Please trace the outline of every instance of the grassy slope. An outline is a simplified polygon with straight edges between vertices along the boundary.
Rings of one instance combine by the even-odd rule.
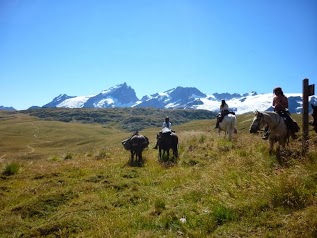
[[[132,167],[127,165],[129,152],[124,150],[120,142],[130,134],[120,131],[115,124],[105,127],[98,125],[44,121],[21,114],[0,114],[0,167],[3,172],[8,164],[17,163],[20,167],[19,173],[10,176],[0,175],[0,237],[177,237],[313,237],[317,237],[317,159],[316,136],[311,131],[310,150],[306,158],[300,157],[301,141],[291,142],[291,149],[286,151],[280,159],[268,155],[268,144],[261,140],[260,136],[250,135],[248,131],[253,115],[247,114],[238,117],[239,133],[232,143],[225,140],[213,130],[215,120],[204,120],[194,121],[174,127],[180,139],[180,157],[177,164],[163,164],[158,162],[157,151],[152,149],[158,128],[146,129],[140,132],[150,138],[150,146],[144,153],[145,163],[144,167]],[[300,117],[295,115],[300,124]]]

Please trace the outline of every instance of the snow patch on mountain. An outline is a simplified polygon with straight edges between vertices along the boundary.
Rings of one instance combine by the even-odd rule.
[[[93,96],[76,96],[78,97],[69,98],[56,105],[56,107],[69,108],[82,108],[89,98]]]

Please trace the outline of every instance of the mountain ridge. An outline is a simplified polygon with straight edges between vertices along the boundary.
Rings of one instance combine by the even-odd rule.
[[[212,111],[219,111],[219,107],[221,100],[226,100],[231,110],[236,112],[238,115],[256,110],[262,111],[269,110],[273,110],[272,105],[273,93],[265,93],[259,94],[254,91],[242,94],[236,93],[214,93],[210,95],[207,94],[194,87],[180,87],[172,88],[163,92],[159,92],[149,95],[145,95],[139,99],[136,95],[135,90],[125,82],[104,90],[96,94],[85,96],[70,96],[66,94],[61,94],[56,97],[50,102],[41,107],[45,108],[110,108],[147,107],[161,109],[200,109]],[[289,100],[289,111],[292,113],[301,113],[302,109],[302,95],[299,93],[285,93]],[[317,104],[317,100],[316,96],[311,96],[308,103]]]

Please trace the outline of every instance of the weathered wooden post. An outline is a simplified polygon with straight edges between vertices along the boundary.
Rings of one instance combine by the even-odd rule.
[[[308,97],[312,95],[314,95],[314,83],[313,85],[309,85],[309,82],[307,78],[306,77],[303,81],[303,107],[302,126],[303,133],[302,136],[302,155],[305,156],[308,151],[309,147],[308,146],[308,104]]]

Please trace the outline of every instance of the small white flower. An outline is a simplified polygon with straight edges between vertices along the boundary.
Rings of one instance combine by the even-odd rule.
[[[186,223],[186,219],[187,218],[183,217],[179,219],[181,223]]]

